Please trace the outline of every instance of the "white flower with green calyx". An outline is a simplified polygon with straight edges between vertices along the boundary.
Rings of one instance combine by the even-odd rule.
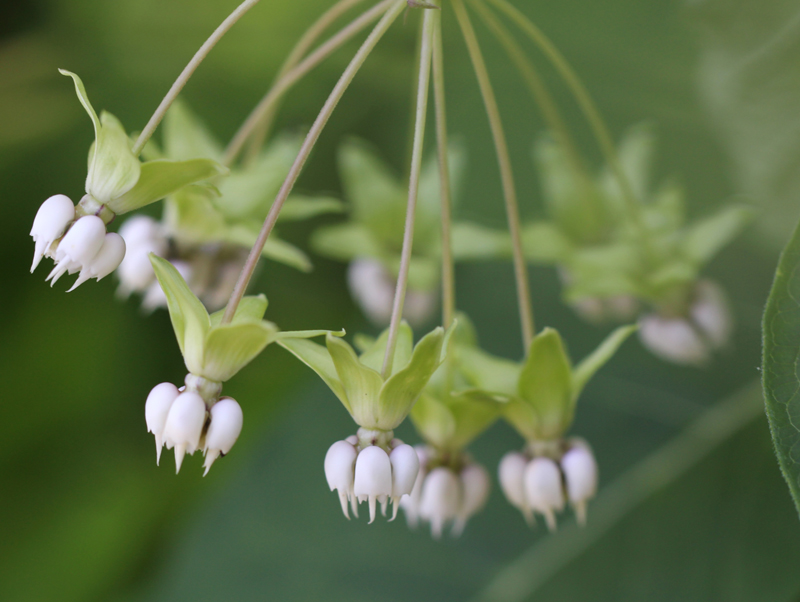
[[[521,364],[505,359],[494,357],[477,348],[460,349],[461,369],[474,388],[461,392],[462,397],[502,402],[502,416],[527,440],[523,452],[510,452],[502,460],[499,467],[499,479],[502,490],[511,504],[520,509],[527,521],[532,524],[534,512],[542,514],[551,530],[556,528],[556,514],[561,511],[568,499],[581,523],[585,522],[587,502],[594,496],[597,486],[597,466],[589,446],[581,440],[565,437],[573,421],[577,401],[582,390],[593,375],[612,357],[623,342],[636,330],[637,326],[625,326],[617,329],[592,353],[576,366],[572,366],[559,333],[547,327],[532,340],[526,359]]]
[[[320,228],[312,235],[311,244],[317,253],[348,264],[348,286],[354,300],[373,324],[383,327],[389,323],[399,268],[399,251],[402,245],[404,220],[408,195],[408,186],[364,141],[350,140],[339,148],[338,163],[345,196],[349,204],[349,217],[346,222]],[[441,253],[440,239],[441,213],[438,162],[434,156],[422,167],[416,211],[414,253],[411,258],[404,316],[413,326],[421,326],[429,320],[436,308],[439,292]],[[503,258],[511,256],[509,234],[460,219],[453,224],[453,257],[458,261]],[[466,164],[463,147],[454,144],[448,149],[454,200],[458,197],[458,189],[463,180]]]
[[[196,159],[188,161],[171,161],[159,160],[142,163],[131,149],[131,142],[119,121],[111,113],[104,112],[98,117],[89,100],[82,82],[76,74],[61,69],[62,74],[72,78],[80,101],[91,118],[95,133],[95,140],[90,149],[84,195],[78,205],[71,208],[72,201],[64,195],[57,195],[45,201],[37,213],[31,233],[36,245],[32,270],[36,268],[44,256],[52,257],[57,264],[48,277],[54,284],[63,274],[81,272],[71,291],[89,278],[103,278],[119,266],[125,254],[125,243],[120,235],[107,232],[107,225],[119,214],[134,210],[159,200],[185,186],[223,175],[228,171],[216,162],[208,159]]]
[[[169,383],[162,383],[153,388],[145,403],[145,416],[148,430],[156,437],[157,463],[160,459],[162,445],[175,450],[177,473],[185,456],[201,449],[206,457],[204,465],[206,475],[216,459],[227,454],[235,443],[242,429],[243,419],[241,407],[233,398],[221,396],[223,385],[273,342],[307,338],[329,334],[326,330],[311,331],[281,332],[276,325],[263,319],[268,303],[263,295],[242,298],[230,323],[222,324],[224,309],[210,315],[176,268],[164,259],[150,255],[153,270],[165,296],[175,334],[188,371],[183,389]]]
[[[396,516],[400,498],[412,492],[419,466],[417,456],[412,448],[394,438],[392,431],[404,421],[431,377],[443,361],[453,327],[446,331],[440,327],[427,334],[414,346],[412,329],[404,322],[399,327],[396,348],[391,368],[384,377],[381,373],[389,334],[386,330],[359,355],[347,342],[332,333],[327,334],[325,347],[307,340],[283,338],[278,343],[315,371],[339,399],[360,428],[356,435],[332,445],[325,458],[325,473],[331,490],[338,490],[343,512],[348,519],[348,501],[357,517],[357,503],[368,501],[371,522],[375,520],[377,504],[381,504],[384,515],[390,500],[393,505],[393,520]]]

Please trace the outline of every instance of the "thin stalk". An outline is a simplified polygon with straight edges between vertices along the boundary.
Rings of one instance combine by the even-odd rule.
[[[302,60],[326,29],[341,16],[349,10],[365,0],[340,0],[320,16],[301,37],[285,60],[272,82],[272,87]],[[268,136],[278,108],[276,103],[262,117],[251,137],[245,162],[250,162],[256,158]]]
[[[447,121],[446,113],[444,67],[441,19],[441,14],[437,14],[433,38],[433,86],[435,111],[439,169],[442,230],[441,238],[442,276],[442,323],[445,328],[449,328],[455,316],[455,280],[451,238],[452,224],[452,199],[449,163]]]
[[[573,169],[580,177],[588,179],[588,173],[576,148],[566,125],[550,92],[532,61],[528,58],[521,47],[514,39],[510,32],[495,16],[482,0],[471,0],[472,5],[503,47],[520,74],[539,108],[549,128],[553,132],[560,147],[564,149],[567,159],[572,165]]]
[[[357,73],[379,41],[406,6],[405,0],[394,0],[392,4],[359,49],[341,76],[325,103],[308,133],[300,150],[265,220],[255,244],[251,250],[232,293],[221,322],[226,324],[231,321],[251,279],[265,244],[278,218],[279,213],[295,184],[312,150],[334,110]]]
[[[248,139],[261,120],[294,84],[338,49],[388,10],[396,0],[383,0],[361,15],[329,39],[284,76],[260,101],[233,137],[225,151],[223,162],[226,166],[231,166],[243,148]]]
[[[647,231],[641,207],[630,183],[621,166],[612,137],[591,96],[573,69],[551,41],[532,21],[506,0],[487,0],[511,19],[541,50],[557,70],[577,101],[597,140],[604,158],[614,174],[627,205],[631,217],[645,242],[647,241]]]
[[[429,9],[424,12],[422,42],[420,50],[419,73],[417,92],[414,137],[409,183],[408,200],[400,265],[382,371],[382,377],[388,378],[393,362],[399,326],[402,316],[412,252],[416,209],[422,160],[430,83],[434,22],[434,11]]]
[[[245,0],[228,16],[212,34],[195,54],[174,83],[140,134],[132,149],[133,153],[138,156],[155,131],[168,110],[194,72],[211,50],[235,23],[260,0]]]
[[[533,311],[527,271],[523,250],[520,231],[520,221],[511,160],[496,99],[477,38],[462,0],[453,0],[452,4],[463,35],[480,88],[493,136],[500,171],[510,235],[512,244],[513,260],[524,349],[526,353],[535,334]]]

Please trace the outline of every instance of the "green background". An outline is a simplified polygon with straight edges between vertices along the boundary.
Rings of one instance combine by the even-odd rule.
[[[472,519],[461,539],[434,542],[424,530],[410,531],[403,522],[345,522],[321,471],[326,447],[355,430],[343,408],[312,373],[277,347],[269,349],[225,388],[245,408],[245,427],[234,451],[202,480],[199,458],[190,458],[176,478],[170,456],[156,468],[152,436],[145,431],[142,405],[150,388],[161,381],[181,382],[185,372],[165,311],[145,317],[134,300],[115,300],[113,277],[67,294],[44,283],[45,268],[28,275],[33,246],[27,234],[38,204],[54,193],[80,198],[92,129],[59,66],[81,74],[95,107],[113,111],[131,131],[141,127],[190,56],[236,3],[219,0],[20,0],[0,7],[0,251],[4,259],[0,330],[0,601],[412,600],[687,601],[790,601],[800,596],[800,525],[774,458],[758,389],[759,322],[779,251],[800,212],[800,7],[796,1],[696,0],[685,2],[618,0],[513,1],[549,34],[581,74],[616,136],[638,121],[653,122],[660,139],[656,177],[677,176],[687,189],[691,215],[703,216],[736,196],[760,208],[758,223],[707,269],[729,292],[739,327],[730,349],[705,370],[660,363],[632,340],[585,390],[573,431],[592,442],[601,467],[601,490],[583,531],[565,517],[557,535],[529,529],[495,486],[486,510]],[[229,137],[266,88],[293,42],[330,1],[263,2],[244,18],[199,69],[183,96],[220,137]],[[304,191],[339,192],[334,149],[348,134],[370,139],[401,173],[406,155],[417,14],[398,22],[359,75],[326,130],[298,186]],[[465,140],[469,150],[468,179],[459,215],[502,228],[504,216],[489,132],[464,48],[445,2],[445,43],[451,131]],[[285,329],[327,328],[370,331],[343,287],[344,267],[315,257],[316,271],[307,275],[266,263],[253,289],[269,295],[268,317]],[[458,266],[458,305],[472,317],[487,350],[516,359],[521,352],[511,265],[496,263]],[[541,198],[529,157],[531,144],[543,125],[512,67],[478,24],[509,134],[524,218],[540,216]],[[559,301],[557,278],[551,270],[531,269],[537,323],[561,329],[576,360],[601,341],[606,329],[585,325]],[[310,123],[355,47],[351,44],[290,93],[280,117],[281,128],[302,128]],[[522,444],[511,428],[497,424],[472,449],[492,473],[503,453]],[[597,148],[568,94],[547,71],[584,154],[599,165]],[[282,229],[298,245],[325,219]],[[416,435],[404,424],[399,435],[413,443]]]

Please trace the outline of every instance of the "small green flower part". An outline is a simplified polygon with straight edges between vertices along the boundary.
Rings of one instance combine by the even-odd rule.
[[[189,185],[227,174],[227,169],[212,159],[193,159],[186,161],[159,160],[142,163],[132,151],[130,139],[118,119],[105,111],[98,117],[88,98],[82,81],[75,73],[60,69],[61,74],[72,77],[79,100],[92,120],[96,138],[90,149],[86,183],[87,203],[93,208],[104,206],[115,214],[126,213],[157,201]]]
[[[298,135],[277,136],[252,162],[231,169],[227,177],[214,182],[216,187],[189,187],[169,196],[165,203],[164,220],[171,234],[179,243],[193,245],[221,243],[250,248],[257,239],[262,223],[290,168],[302,144],[302,137]],[[164,146],[163,151],[150,142],[145,148],[145,154],[150,157],[168,157],[173,160],[191,160],[197,157],[206,157],[221,162],[224,153],[222,147],[196,116],[182,102],[175,102],[164,119]],[[343,205],[339,200],[326,196],[314,197],[292,194],[280,213],[280,222],[306,220],[318,215],[343,211]],[[263,256],[308,272],[312,266],[306,254],[296,247],[282,240],[273,232],[263,249]]]
[[[412,329],[403,322],[399,328],[393,366],[385,378],[380,373],[389,334],[388,329],[360,355],[347,342],[330,332],[326,337],[326,346],[298,339],[282,339],[277,342],[297,357],[319,375],[339,399],[360,427],[382,431],[391,431],[402,423],[420,396],[427,383],[444,359],[449,339],[454,327],[445,330],[439,327],[427,334],[414,346]]]
[[[218,383],[226,382],[263,351],[266,346],[273,342],[307,338],[329,334],[327,330],[283,332],[273,323],[262,319],[268,304],[264,295],[244,297],[240,303],[232,321],[226,324],[221,323],[224,309],[209,315],[202,303],[190,289],[176,268],[167,261],[151,254],[150,258],[157,278],[165,294],[174,331],[187,368],[190,374]]]
[[[465,348],[460,351],[463,372],[474,387],[463,392],[462,396],[476,400],[503,402],[503,416],[529,442],[560,441],[572,424],[579,395],[592,376],[612,357],[622,343],[636,330],[636,326],[624,326],[613,331],[597,349],[576,366],[572,365],[560,334],[554,329],[546,328],[533,339],[526,360],[520,364],[508,360],[494,357],[478,348]]]

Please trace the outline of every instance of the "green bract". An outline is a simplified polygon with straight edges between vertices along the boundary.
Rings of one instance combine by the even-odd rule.
[[[173,237],[180,243],[194,245],[222,243],[249,248],[255,243],[264,219],[298,152],[302,142],[302,136],[279,136],[259,155],[245,166],[232,168],[228,177],[215,182],[216,187],[188,187],[168,197],[165,204],[165,221]],[[151,157],[168,157],[174,160],[190,160],[196,157],[207,157],[221,162],[223,156],[223,149],[196,116],[182,103],[176,101],[164,119],[164,146],[163,151],[150,144],[144,151]],[[328,197],[309,197],[292,194],[286,202],[280,214],[280,221],[303,220],[322,214],[343,211],[340,200]],[[304,271],[311,270],[311,262],[301,250],[277,237],[273,231],[264,247],[264,256]]]
[[[60,69],[61,74],[72,77],[79,99],[92,121],[95,133],[95,140],[89,151],[86,193],[101,205],[105,205],[116,214],[129,212],[159,200],[189,185],[226,174],[228,170],[212,159],[196,159],[185,161],[175,161],[161,160],[142,163],[132,151],[130,140],[119,120],[105,111],[98,117],[88,98],[82,81],[75,73]]]
[[[503,416],[529,441],[548,441],[562,438],[572,423],[578,397],[589,380],[612,356],[628,336],[637,329],[634,325],[617,329],[591,354],[576,366],[572,366],[559,333],[547,327],[532,340],[526,360],[521,364],[492,356],[477,348],[464,348],[460,350],[462,372],[475,388],[464,391],[461,396],[478,401],[503,402]]]
[[[356,422],[362,427],[389,431],[394,429],[405,419],[431,377],[443,361],[452,327],[446,331],[440,327],[427,334],[414,347],[412,330],[404,322],[399,329],[392,369],[385,379],[380,372],[388,339],[388,329],[359,356],[349,344],[342,339],[329,333],[324,347],[313,342],[293,339],[282,339],[278,342],[316,372],[340,400]]]
[[[371,258],[380,261],[389,272],[397,276],[408,195],[408,184],[395,175],[389,167],[363,142],[352,140],[342,145],[338,156],[339,170],[345,195],[349,201],[350,213],[348,222],[321,228],[314,233],[310,243],[318,253],[342,261],[350,261],[357,258]],[[420,180],[415,226],[415,244],[409,272],[409,287],[415,290],[430,291],[437,287],[440,276],[440,241],[441,219],[440,190],[437,159],[433,156],[423,167]],[[457,221],[452,225],[453,253],[456,260],[469,260],[510,256],[510,244],[508,234],[469,222]],[[465,156],[461,147],[453,145],[449,150],[450,173],[453,186],[453,199],[457,199],[459,186],[465,170]]]
[[[187,368],[190,373],[217,382],[226,382],[252,360],[270,343],[281,340],[319,336],[330,333],[324,330],[312,331],[281,332],[276,325],[262,319],[267,307],[267,299],[263,295],[243,298],[239,305],[232,321],[227,324],[220,324],[224,310],[209,315],[204,306],[189,288],[178,271],[168,261],[151,254],[150,259],[159,283],[165,294],[174,331]]]

